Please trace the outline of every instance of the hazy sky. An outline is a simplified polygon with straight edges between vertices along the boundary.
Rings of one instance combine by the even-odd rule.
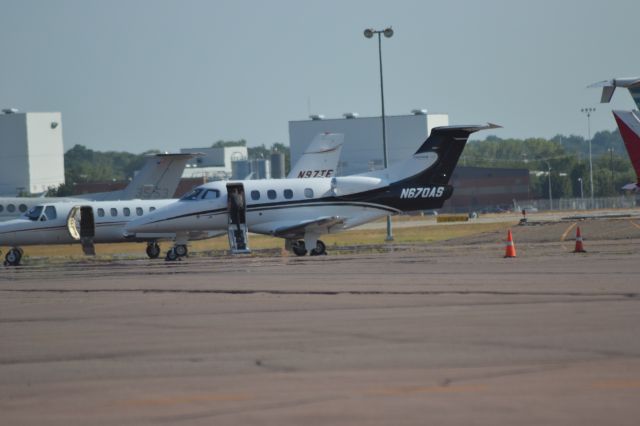
[[[557,133],[586,135],[586,119],[579,108],[596,105],[591,130],[615,129],[611,108],[633,109],[631,98],[624,90],[616,94],[611,104],[598,105],[600,92],[585,86],[601,79],[640,75],[638,23],[640,4],[639,0],[575,1],[571,0],[403,1],[280,1],[180,1],[0,0],[0,107],[16,107],[23,111],[62,111],[65,149],[79,143],[96,150],[125,150],[138,153],[153,148],[174,152],[183,147],[206,146],[219,139],[247,139],[249,146],[288,141],[288,121],[306,119],[310,112],[336,118],[346,111],[368,116],[380,114],[377,41],[362,37],[364,28],[394,26],[394,38],[383,40],[386,111],[390,115],[407,113],[416,107],[449,114],[451,124],[499,123],[505,128],[494,133],[501,137],[551,137]]]

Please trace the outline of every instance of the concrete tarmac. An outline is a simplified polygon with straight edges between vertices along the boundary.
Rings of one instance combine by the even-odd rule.
[[[569,254],[561,244],[532,244],[522,250],[527,256],[503,260],[501,247],[495,244],[468,246],[447,244],[391,248],[387,252],[305,258],[281,257],[253,257],[193,258],[172,264],[147,260],[72,263],[1,270],[0,282],[0,423],[10,425],[137,425],[154,424],[237,425],[424,425],[495,424],[636,425],[640,416],[640,294],[638,240],[601,242],[587,254]]]

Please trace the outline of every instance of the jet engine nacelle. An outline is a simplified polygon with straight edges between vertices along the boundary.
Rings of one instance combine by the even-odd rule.
[[[331,181],[331,190],[336,196],[347,195],[352,193],[365,191],[370,189],[374,189],[383,185],[382,179],[374,177],[360,176],[349,176],[345,177],[334,177]]]

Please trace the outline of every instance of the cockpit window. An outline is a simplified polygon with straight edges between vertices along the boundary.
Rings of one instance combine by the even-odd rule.
[[[206,190],[202,198],[205,199],[214,199],[219,198],[220,194],[219,190],[215,189],[209,189],[207,190]]]
[[[46,217],[50,220],[53,220],[57,218],[57,214],[56,209],[54,206],[47,206],[45,209],[45,213]]]
[[[191,201],[199,199],[201,194],[204,190],[201,188],[197,188],[182,197],[181,200],[186,201]]]
[[[26,213],[26,215],[29,219],[33,221],[37,221],[40,217],[42,213],[44,207],[42,206],[36,206],[32,208]]]

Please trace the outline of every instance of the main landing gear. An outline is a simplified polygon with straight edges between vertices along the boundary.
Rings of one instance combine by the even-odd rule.
[[[166,261],[175,261],[183,257],[187,257],[188,255],[188,249],[186,244],[177,244],[168,251],[165,258]]]
[[[305,256],[307,253],[307,251],[304,240],[299,240],[292,242],[291,247],[292,251],[298,256]],[[316,240],[316,247],[310,251],[309,255],[311,256],[326,255],[326,248],[325,244],[320,240]]]
[[[18,266],[23,256],[23,251],[22,249],[18,247],[14,247],[9,250],[5,256],[4,266]]]
[[[159,257],[161,250],[159,244],[156,242],[149,242],[147,245],[146,249],[146,253],[150,259],[155,259]]]

